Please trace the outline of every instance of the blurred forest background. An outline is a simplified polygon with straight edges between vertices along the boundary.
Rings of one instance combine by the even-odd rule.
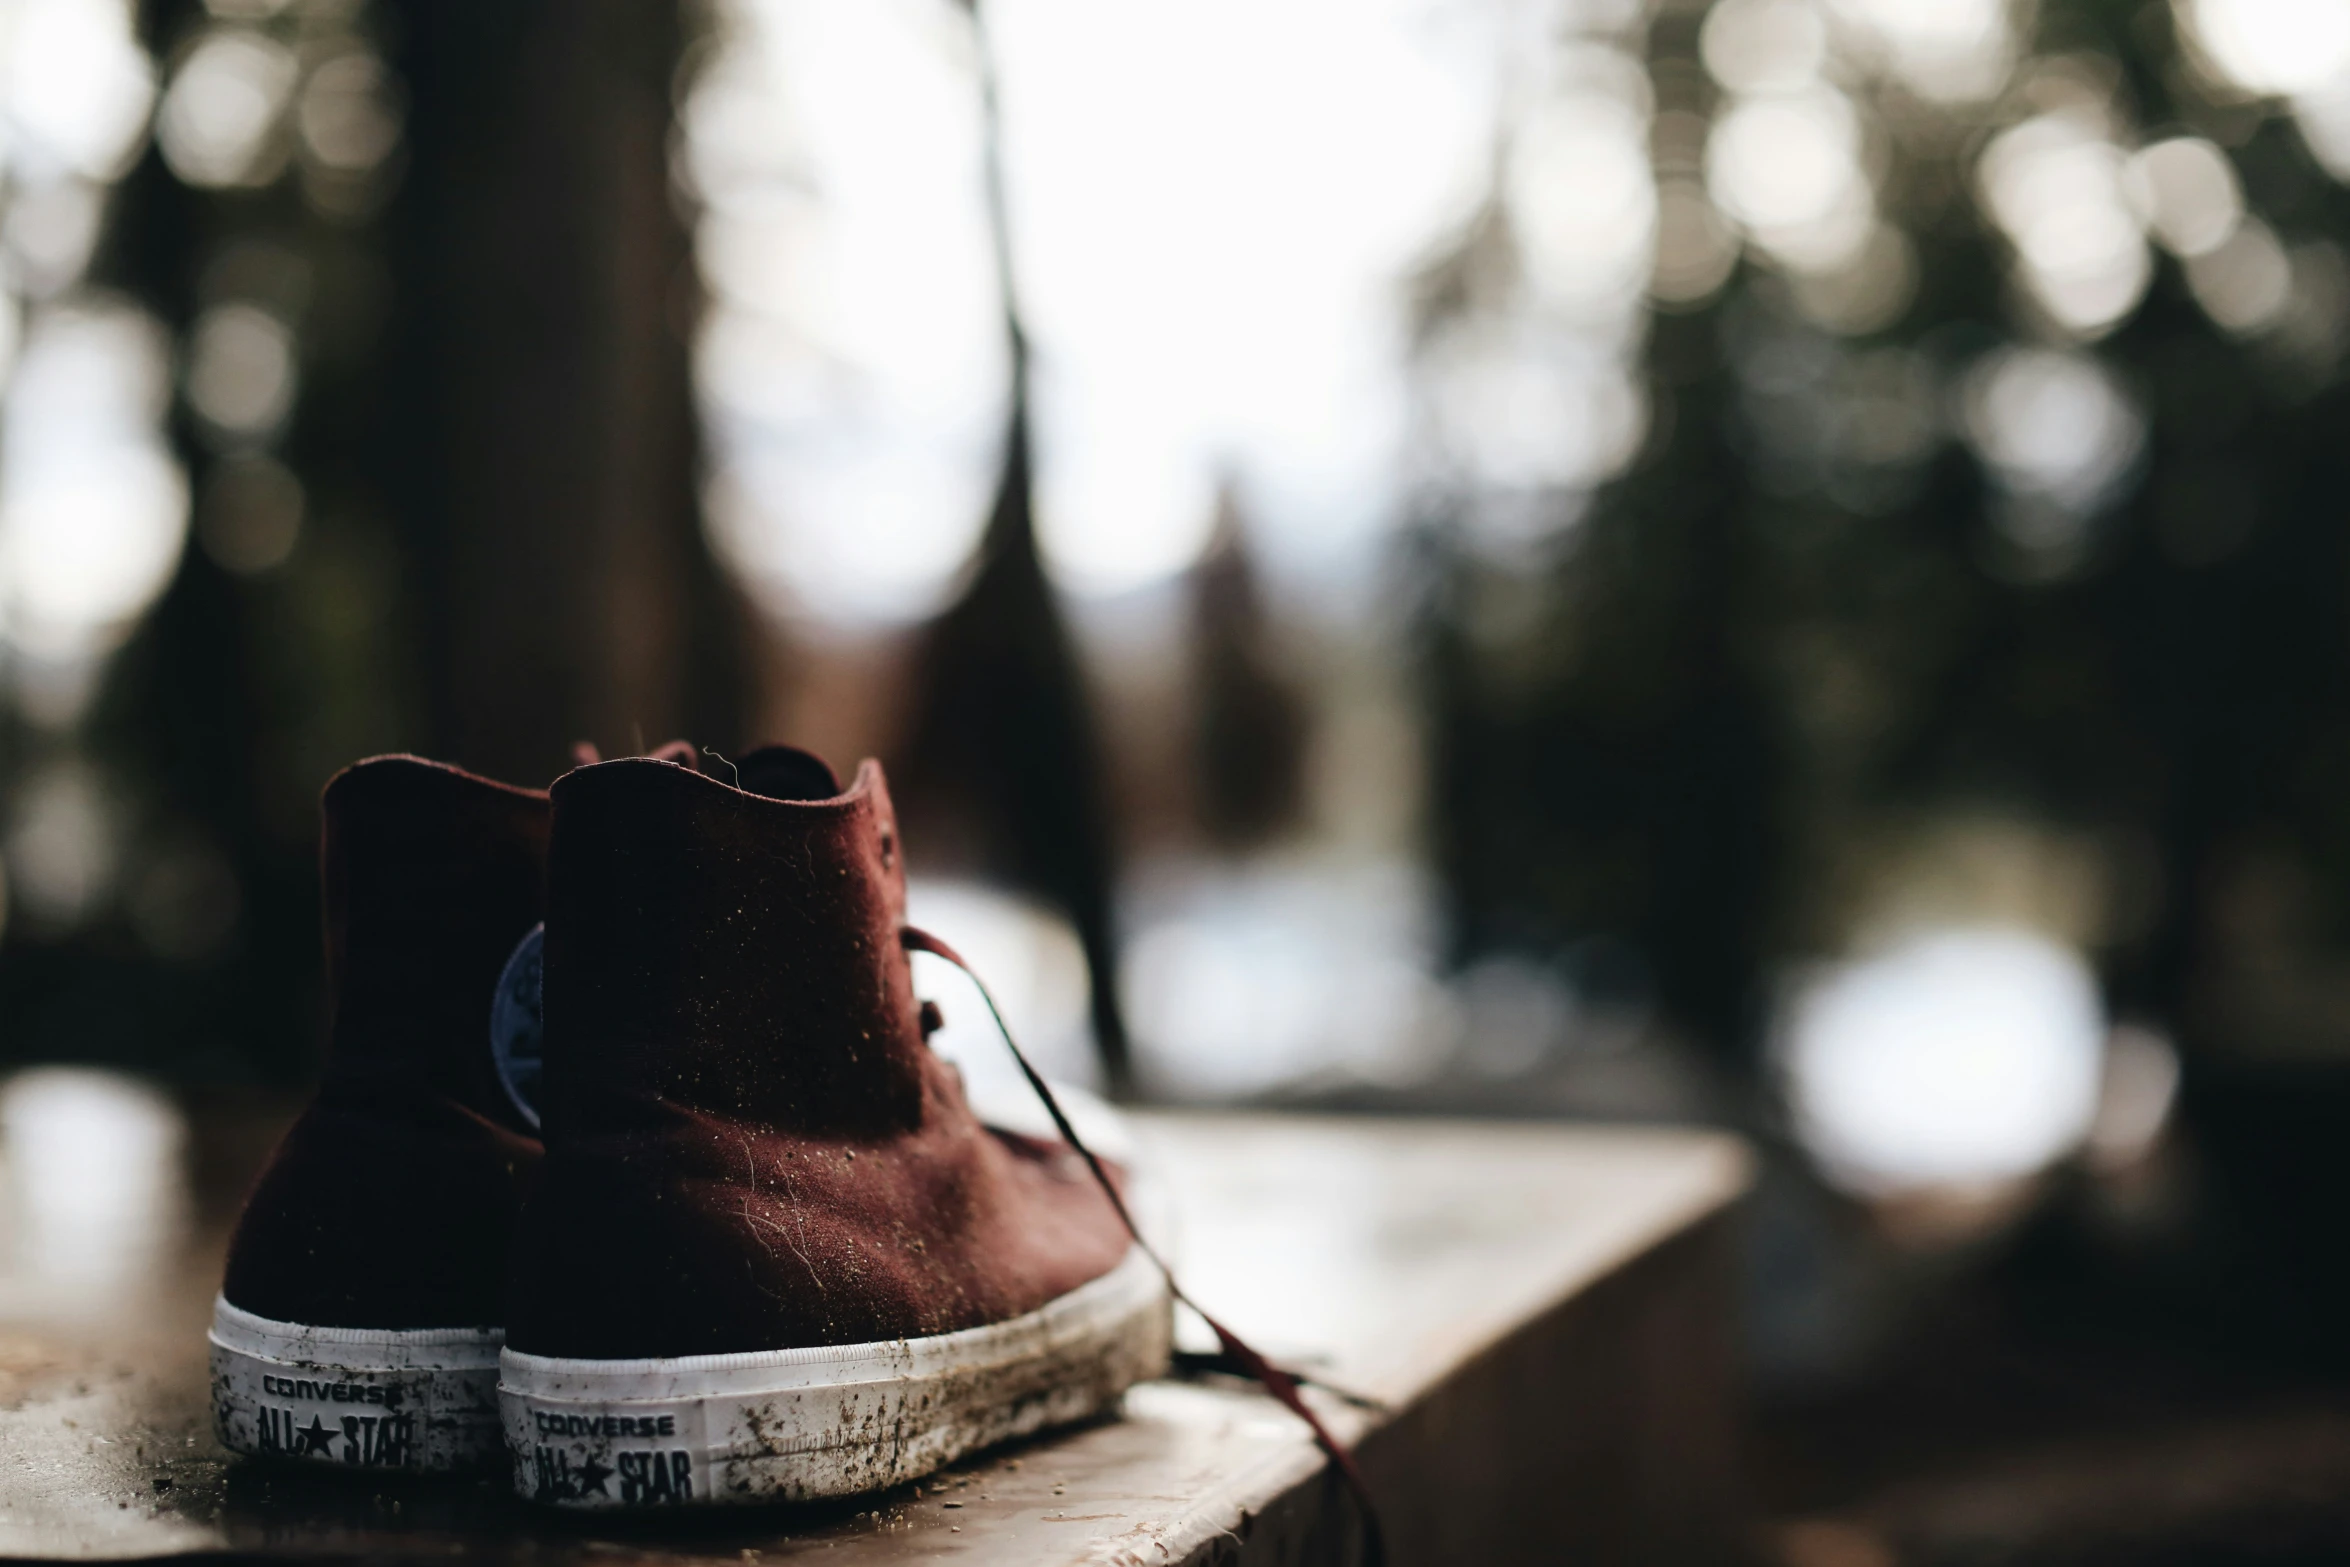
[[[319,1041],[316,791],[357,756],[406,749],[542,786],[584,738],[618,755],[682,734],[723,751],[775,737],[885,761],[910,822],[918,913],[982,961],[1053,1068],[1142,1098],[1725,1123],[1771,1150],[1749,1293],[1759,1383],[1844,1412],[1784,1431],[1766,1488],[1788,1510],[1836,1504],[1903,1431],[2126,1426],[2153,1406],[2240,1409],[2337,1374],[2350,1087],[2350,7],[2335,0],[989,0],[978,15],[947,0],[7,0],[0,4],[0,866],[0,1058],[123,1068],[189,1085],[301,1083]],[[2350,1425],[2243,1437],[2296,1506],[2350,1478]],[[1890,1560],[1849,1520],[1789,1534],[1791,1560]],[[2097,1495],[2172,1494],[2150,1459]]]

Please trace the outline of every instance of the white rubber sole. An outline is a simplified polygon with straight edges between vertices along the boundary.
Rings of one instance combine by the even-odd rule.
[[[215,1427],[222,1443],[234,1452],[375,1470],[440,1473],[495,1466],[503,1456],[497,1392],[502,1328],[387,1330],[337,1328],[277,1322],[237,1308],[217,1298],[209,1339]]]
[[[879,1490],[923,1476],[973,1450],[1095,1413],[1134,1383],[1164,1374],[1169,1352],[1170,1306],[1163,1277],[1137,1248],[1115,1270],[1021,1317],[951,1334],[863,1344],[676,1358],[609,1360],[543,1357],[507,1349],[500,1359],[499,1397],[518,1493],[535,1501],[568,1507],[623,1508],[810,1500]]]

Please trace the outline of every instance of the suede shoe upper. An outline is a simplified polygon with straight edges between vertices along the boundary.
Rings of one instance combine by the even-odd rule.
[[[545,1163],[518,1240],[507,1344],[530,1354],[600,1358],[692,1355],[867,1342],[948,1332],[1020,1316],[1112,1269],[1129,1241],[1109,1203],[1067,1146],[984,1130],[965,1103],[958,1074],[927,1047],[903,949],[904,872],[895,819],[879,766],[867,761],[845,793],[814,757],[777,747],[742,759],[739,788],[670,763],[635,758],[578,769],[555,784],[545,964]]]
[[[261,1173],[232,1241],[222,1294],[235,1306],[274,1320],[314,1325],[389,1329],[494,1326],[502,1321],[506,1254],[516,1210],[540,1147],[498,1080],[487,1038],[493,987],[516,944],[543,917],[548,798],[419,758],[390,755],[359,762],[330,781],[323,798],[322,876],[331,1021],[326,1071],[319,1093]]]

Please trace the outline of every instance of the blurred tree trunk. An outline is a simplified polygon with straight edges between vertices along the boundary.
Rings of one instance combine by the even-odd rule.
[[[390,416],[381,434],[382,473],[415,561],[432,741],[447,756],[517,781],[541,783],[563,765],[573,740],[633,750],[682,732],[730,745],[740,718],[736,604],[700,539],[694,490],[695,443],[686,334],[689,243],[667,180],[672,84],[686,29],[676,0],[389,0],[398,65],[411,94],[409,169],[388,218]]]

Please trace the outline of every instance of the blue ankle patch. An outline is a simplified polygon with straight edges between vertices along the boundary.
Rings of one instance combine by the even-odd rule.
[[[543,1000],[542,967],[544,923],[534,926],[517,945],[504,966],[494,992],[490,1020],[490,1046],[499,1079],[514,1106],[534,1131],[541,1125],[538,1103],[543,1067]]]

